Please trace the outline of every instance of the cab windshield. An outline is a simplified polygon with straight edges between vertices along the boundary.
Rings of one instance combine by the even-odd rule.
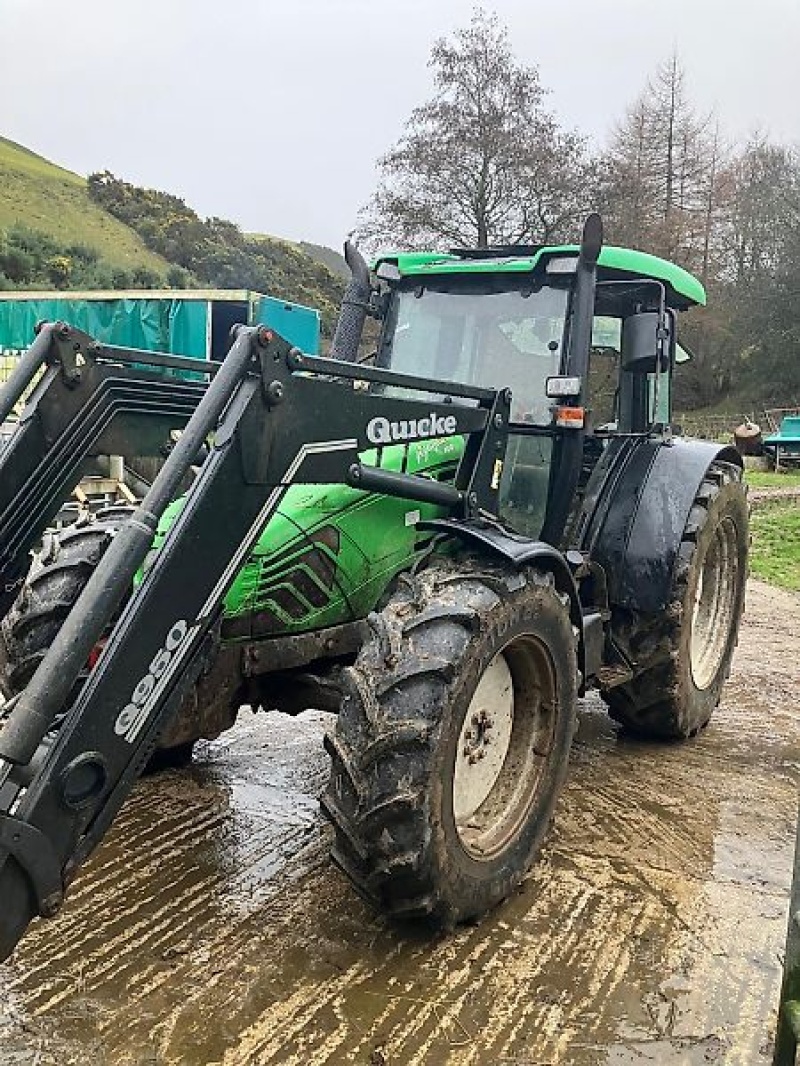
[[[530,287],[490,291],[449,281],[447,289],[426,285],[398,291],[381,348],[380,364],[401,372],[494,389],[509,387],[512,391],[512,421],[547,426],[551,421],[549,400],[546,395],[546,378],[559,372],[569,294],[566,288],[547,287],[532,292]]]

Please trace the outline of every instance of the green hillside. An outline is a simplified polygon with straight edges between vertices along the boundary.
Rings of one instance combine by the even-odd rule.
[[[346,280],[350,277],[350,272],[343,255],[338,251],[326,246],[304,241],[300,241],[298,247],[313,259],[324,264],[334,275]]]
[[[201,218],[184,200],[167,192],[135,186],[106,171],[88,176],[88,190],[93,202],[138,233],[150,249],[166,258],[174,269],[182,269],[205,286],[250,289],[315,307],[321,312],[323,334],[331,336],[344,285],[325,265],[311,258],[295,244],[277,238],[244,233],[236,224],[218,217]]]
[[[281,239],[246,235],[233,223],[219,217],[201,218],[187,203],[170,193],[131,185],[107,171],[83,178],[52,163],[17,143],[0,137],[0,290],[173,288],[204,287],[253,290],[313,306],[320,310],[324,334],[331,335],[343,287],[340,264],[332,250],[334,273],[318,255],[309,255],[298,245]]]
[[[91,248],[110,266],[130,271],[145,268],[163,277],[169,266],[162,257],[149,249],[135,232],[90,200],[85,179],[52,163],[12,141],[0,137],[0,229],[9,230],[20,227],[43,234],[62,247],[81,245]]]

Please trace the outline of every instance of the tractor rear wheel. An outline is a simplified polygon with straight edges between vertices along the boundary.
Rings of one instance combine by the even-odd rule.
[[[709,468],[694,501],[680,545],[669,600],[663,613],[636,618],[614,633],[639,668],[632,680],[602,693],[612,717],[637,736],[658,739],[684,739],[694,735],[707,724],[720,699],[722,687],[729,673],[744,603],[748,544],[748,508],[740,468],[717,460]]]
[[[445,927],[477,916],[504,899],[522,879],[542,846],[566,772],[576,713],[577,683],[576,637],[565,600],[557,593],[549,574],[503,570],[477,561],[469,570],[439,565],[403,582],[380,614],[370,616],[371,636],[344,678],[344,697],[335,730],[325,738],[333,771],[321,805],[337,832],[332,857],[362,894],[395,917],[425,917]]]

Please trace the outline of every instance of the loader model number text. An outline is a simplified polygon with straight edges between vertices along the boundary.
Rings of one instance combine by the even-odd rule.
[[[139,680],[134,689],[129,702],[118,715],[115,724],[115,733],[131,744],[135,743],[152,710],[152,699],[159,682],[167,673],[176,652],[186,640],[189,633],[189,628],[185,620],[176,621],[169,631],[163,646],[159,649],[150,664],[147,673]]]
[[[390,421],[384,417],[374,417],[366,426],[366,436],[370,442],[377,445],[435,437],[451,436],[457,432],[457,421],[454,415],[441,416],[432,411],[430,416],[412,420]]]

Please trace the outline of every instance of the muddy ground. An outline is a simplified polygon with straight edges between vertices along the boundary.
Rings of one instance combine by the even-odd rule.
[[[582,708],[569,782],[542,860],[522,890],[481,924],[438,939],[388,925],[357,898],[325,858],[329,838],[315,802],[328,772],[321,746],[324,714],[244,716],[235,732],[204,749],[192,770],[141,781],[118,823],[77,884],[59,919],[36,925],[11,963],[0,967],[0,1061],[5,1064],[306,1064],[588,1066],[768,1063],[785,925],[797,796],[800,598],[753,582],[739,652],[723,704],[700,739],[681,746],[654,746],[623,739],[593,699]]]

